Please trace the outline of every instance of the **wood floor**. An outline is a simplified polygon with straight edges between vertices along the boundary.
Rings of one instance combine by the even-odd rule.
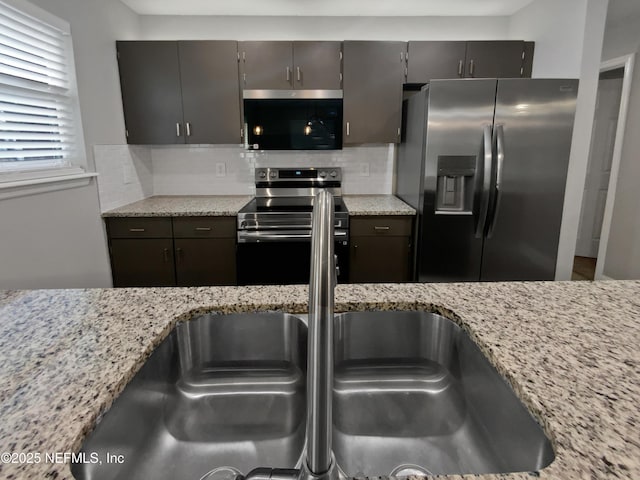
[[[583,257],[575,256],[574,261],[572,276],[572,280],[593,280],[595,272],[596,258]]]

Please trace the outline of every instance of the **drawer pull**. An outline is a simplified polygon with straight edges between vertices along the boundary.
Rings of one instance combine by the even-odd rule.
[[[390,227],[388,226],[374,226],[374,230],[379,231],[386,231],[390,230]]]
[[[164,248],[163,251],[164,261],[166,264],[169,260],[169,252],[168,248]]]
[[[145,232],[145,229],[143,228],[130,228],[129,231],[132,232]]]
[[[211,231],[211,227],[196,227],[195,230],[198,231]]]

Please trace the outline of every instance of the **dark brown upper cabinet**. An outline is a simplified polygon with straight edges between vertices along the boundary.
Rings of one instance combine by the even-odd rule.
[[[119,41],[117,47],[123,103],[128,143],[133,144],[221,144],[241,143],[240,97],[238,79],[238,64],[237,41]]]
[[[424,83],[432,79],[439,79],[460,78],[464,77],[464,71],[467,42],[463,41],[414,41],[408,43],[408,54],[407,83]]]
[[[341,42],[309,41],[292,42],[284,41],[249,41],[240,43],[239,48],[241,55],[241,81],[243,89],[272,89],[279,90],[302,89],[341,89]]]
[[[465,76],[468,78],[512,78],[521,77],[522,73],[522,66],[524,47],[524,41],[471,41],[467,42],[466,61],[466,71]]]
[[[299,41],[293,43],[294,84],[297,89],[317,89],[338,90],[342,88],[342,42],[320,41]]]
[[[240,92],[238,78],[237,41],[180,41],[178,45],[182,90],[182,99],[185,127],[185,141],[190,144],[241,144]]]
[[[405,76],[405,61],[407,44],[403,42],[357,41],[344,41],[343,46],[344,59],[343,64],[343,144],[382,143],[396,143],[400,141],[400,130],[401,126],[403,83]]]
[[[407,83],[425,83],[432,79],[461,78],[510,78],[523,77],[530,78],[533,58],[533,42],[513,41],[418,41],[409,43],[408,50]]]

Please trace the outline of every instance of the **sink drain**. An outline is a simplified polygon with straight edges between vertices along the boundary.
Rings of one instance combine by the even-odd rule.
[[[218,467],[212,470],[201,477],[200,480],[235,480],[238,476],[243,474],[239,470],[233,467],[227,466],[221,466],[223,467]]]
[[[411,464],[403,464],[396,467],[390,472],[390,476],[400,477],[417,476],[422,476],[433,475],[430,471],[423,467],[417,465]]]

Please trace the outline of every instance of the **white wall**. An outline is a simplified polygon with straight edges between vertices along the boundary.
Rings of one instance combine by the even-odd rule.
[[[560,2],[553,0],[536,0],[512,17],[509,31],[512,38],[525,38],[536,42],[533,69],[533,77],[551,77],[580,78],[580,83],[569,164],[556,269],[556,280],[569,280],[571,276],[587,168],[592,127],[595,109],[600,60],[608,0],[567,0]]]
[[[96,182],[92,181],[90,186],[0,201],[0,220],[3,232],[0,241],[0,288],[106,287],[111,285],[110,270],[103,226],[100,217]],[[33,3],[67,21],[71,24],[81,109],[89,168],[94,169],[93,145],[104,143],[125,143],[123,118],[115,56],[115,39],[134,38],[138,25],[138,17],[118,0],[32,0]]]
[[[618,24],[608,26],[605,35],[602,57],[603,61],[609,60],[629,54],[636,54],[634,73],[632,81],[622,153],[612,220],[603,274],[614,279],[640,279],[640,192],[637,187],[640,176],[640,105],[640,45],[640,17],[635,17]]]
[[[580,75],[581,67],[581,56],[586,14],[586,2],[582,0],[565,0],[561,2],[550,0],[537,0],[512,16],[509,25],[509,36],[513,39],[523,39],[536,41],[532,77],[539,78],[575,78]]]
[[[142,39],[154,40],[165,39],[191,40],[204,39],[261,40],[431,40],[506,39],[509,32],[509,17],[299,17],[201,16],[142,16],[140,22]]]

